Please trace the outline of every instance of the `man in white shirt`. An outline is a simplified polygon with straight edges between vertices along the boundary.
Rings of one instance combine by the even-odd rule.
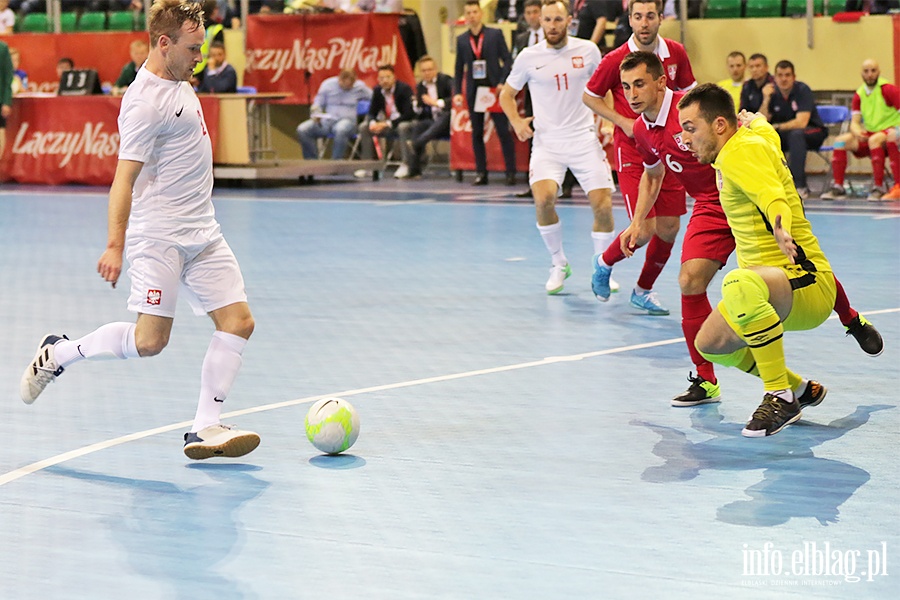
[[[521,141],[533,138],[529,181],[535,202],[538,229],[551,256],[552,266],[545,287],[548,294],[556,294],[562,291],[565,279],[572,273],[563,249],[561,224],[555,209],[557,195],[567,168],[571,170],[588,196],[594,214],[593,241],[595,251],[602,251],[614,238],[611,196],[613,185],[611,172],[597,135],[592,112],[582,102],[582,90],[600,62],[601,56],[598,47],[589,41],[567,36],[571,19],[567,4],[561,1],[544,0],[541,9],[541,23],[546,39],[536,45],[525,48],[516,59],[500,95],[500,104]],[[518,113],[515,97],[527,83],[530,91],[534,116],[522,118]]]
[[[109,195],[108,243],[96,267],[101,277],[115,286],[122,271],[123,251],[130,264],[131,291],[127,309],[138,313],[136,323],[112,322],[79,339],[69,341],[65,336],[47,335],[40,343],[36,356],[22,377],[20,391],[24,402],[31,404],[49,383],[71,365],[83,359],[136,358],[159,354],[169,341],[179,291],[185,293],[196,315],[209,314],[216,328],[202,365],[199,403],[192,428],[185,436],[184,453],[193,460],[220,456],[237,457],[249,453],[259,445],[259,435],[220,424],[219,417],[225,400],[242,363],[242,352],[254,328],[240,268],[217,223],[211,198],[213,182],[211,145],[199,100],[188,82],[200,59],[204,36],[202,4],[186,0],[157,0],[151,8],[148,20],[151,50],[147,61],[123,97],[118,123],[121,139],[116,173]]]

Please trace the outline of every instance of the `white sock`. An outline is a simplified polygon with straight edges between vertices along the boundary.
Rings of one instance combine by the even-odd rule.
[[[135,324],[126,322],[115,322],[104,325],[92,332],[76,340],[64,340],[57,343],[54,348],[54,356],[58,363],[64,368],[83,359],[100,360],[135,358],[139,357],[136,346],[135,337]]]
[[[806,392],[809,381],[805,379],[802,379],[800,384],[793,392],[796,397],[800,397]]]
[[[197,432],[208,426],[218,424],[223,405],[242,364],[242,353],[247,342],[244,338],[217,330],[213,335],[202,365],[200,395],[197,410],[191,432]]]
[[[778,390],[772,391],[767,389],[765,393],[774,395],[780,398],[786,402],[794,402],[794,395],[791,389],[784,389],[782,390]]]
[[[562,239],[562,231],[561,220],[556,223],[551,225],[543,226],[539,224],[537,226],[547,249],[551,255],[552,264],[556,266],[565,266],[568,262],[563,250]]]
[[[636,285],[634,288],[635,293],[639,295],[644,295],[650,292],[652,290],[648,290]]]
[[[602,232],[592,231],[591,235],[593,243],[594,254],[602,254],[609,246],[615,238],[615,232]]]

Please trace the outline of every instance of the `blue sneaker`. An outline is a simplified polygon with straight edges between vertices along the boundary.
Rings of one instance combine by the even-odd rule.
[[[608,301],[611,293],[610,280],[612,268],[599,265],[600,253],[593,256],[592,262],[594,267],[591,284],[593,292],[598,300],[602,302]]]
[[[639,294],[633,290],[629,304],[635,308],[646,311],[649,315],[658,316],[667,316],[671,312],[660,304],[656,295],[654,292],[648,292],[643,294]]]

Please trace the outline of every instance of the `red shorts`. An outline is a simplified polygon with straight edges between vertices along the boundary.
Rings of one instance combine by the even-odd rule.
[[[650,210],[647,218],[661,216],[665,217],[672,216],[679,217],[686,214],[686,197],[684,189],[667,169],[659,195],[655,204]],[[642,162],[635,162],[618,171],[618,183],[624,198],[629,219],[633,218],[638,196],[639,184],[644,168]]]
[[[724,265],[735,248],[735,240],[724,213],[719,204],[710,204],[703,202],[695,202],[692,213],[687,226],[683,242],[681,260],[682,264],[693,259],[706,259],[718,261]]]
[[[857,150],[853,151],[852,154],[857,158],[864,158],[870,156],[870,148],[868,142],[868,138],[874,133],[867,132],[864,136],[863,140],[859,142]],[[887,136],[892,128],[881,131]]]

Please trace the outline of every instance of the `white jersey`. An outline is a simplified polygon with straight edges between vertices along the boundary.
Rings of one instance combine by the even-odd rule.
[[[548,142],[564,141],[585,136],[588,132],[595,132],[593,112],[582,101],[583,90],[601,61],[601,54],[596,45],[590,41],[569,36],[566,45],[559,49],[549,48],[546,40],[526,48],[516,57],[506,83],[520,91],[527,83],[531,99],[534,116],[535,141]]]
[[[220,235],[211,198],[213,183],[211,144],[199,100],[189,83],[164,80],[142,67],[123,97],[118,120],[120,139],[119,159],[143,162],[143,167],[134,185],[128,235],[175,241],[186,244],[204,243]]]

